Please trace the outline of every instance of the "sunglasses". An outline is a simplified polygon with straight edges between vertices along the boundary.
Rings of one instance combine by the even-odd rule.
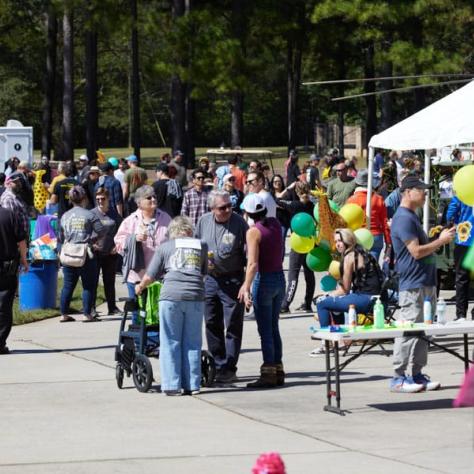
[[[253,185],[253,182],[254,184],[257,180],[256,177],[255,179],[249,180],[247,180],[247,184],[249,185]]]
[[[153,200],[154,198],[156,201],[156,196],[154,195],[149,196],[145,197],[145,199],[149,200]]]
[[[203,176],[197,176],[193,179],[198,180],[203,180],[206,178]]]
[[[227,204],[220,206],[216,207],[217,210],[222,211],[232,208],[232,204],[231,203],[227,203]]]
[[[347,168],[343,168],[341,169],[336,169],[336,173],[341,173]]]
[[[108,198],[105,197],[96,197],[96,201],[104,201]]]

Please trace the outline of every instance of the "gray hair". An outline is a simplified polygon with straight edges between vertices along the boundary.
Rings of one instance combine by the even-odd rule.
[[[211,191],[208,197],[208,205],[210,209],[214,209],[216,205],[216,201],[219,197],[223,199],[230,200],[230,196],[228,192],[223,190],[214,190],[212,191]]]
[[[191,221],[188,217],[184,216],[177,216],[172,220],[168,226],[167,232],[168,232],[169,239],[174,239],[180,237],[185,237],[193,235],[193,226]]]
[[[58,165],[58,171],[59,173],[63,173],[65,171],[66,167],[66,162],[60,162]]]
[[[138,206],[142,200],[150,196],[155,195],[155,192],[153,187],[149,185],[143,185],[136,190],[135,195],[135,201]]]

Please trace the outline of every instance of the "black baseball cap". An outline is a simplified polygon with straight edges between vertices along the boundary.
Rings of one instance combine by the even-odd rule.
[[[106,162],[99,165],[99,168],[101,172],[106,172],[110,171],[114,169],[112,164],[108,162]]]
[[[435,188],[431,185],[427,184],[420,180],[417,176],[411,175],[407,175],[403,180],[400,188],[401,192],[402,192],[408,189],[414,189],[412,188],[421,189],[431,189]]]

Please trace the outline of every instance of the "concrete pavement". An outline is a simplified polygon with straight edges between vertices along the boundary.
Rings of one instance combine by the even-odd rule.
[[[444,387],[440,391],[410,395],[389,393],[388,384],[391,373],[390,359],[378,352],[359,358],[344,371],[342,387],[343,407],[352,413],[344,417],[322,411],[325,400],[324,357],[310,358],[307,353],[314,347],[308,328],[314,323],[311,316],[300,314],[282,316],[281,322],[287,383],[280,389],[259,391],[245,390],[245,384],[257,376],[261,357],[255,321],[249,318],[245,321],[243,349],[239,366],[239,380],[234,386],[206,389],[197,397],[167,397],[159,393],[158,361],[153,361],[156,381],[151,392],[143,395],[134,389],[131,379],[125,379],[123,391],[115,386],[114,346],[117,340],[119,318],[103,317],[101,322],[59,324],[57,318],[14,328],[8,343],[14,353],[0,357],[0,406],[2,411],[0,437],[0,473],[102,473],[165,472],[248,473],[261,452],[276,451],[282,454],[288,473],[326,472],[385,473],[471,473],[474,465],[473,409],[451,409],[463,374],[463,363],[447,354],[432,350],[427,371],[432,378],[441,380]],[[301,302],[304,283],[300,281],[294,308]],[[450,336],[445,341],[453,347],[460,347],[460,340]]]

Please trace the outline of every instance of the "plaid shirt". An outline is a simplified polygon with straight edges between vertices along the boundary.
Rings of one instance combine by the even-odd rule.
[[[184,197],[181,211],[181,215],[188,216],[191,220],[195,227],[200,217],[207,212],[209,212],[208,201],[207,203],[209,192],[204,190],[199,192],[194,188],[190,188],[184,195]]]
[[[16,228],[25,232],[28,240],[29,232],[30,234],[29,222],[29,218],[27,212],[27,207],[25,203],[15,194],[11,190],[7,188],[2,194],[0,198],[0,206],[13,212],[15,225],[19,227]]]

